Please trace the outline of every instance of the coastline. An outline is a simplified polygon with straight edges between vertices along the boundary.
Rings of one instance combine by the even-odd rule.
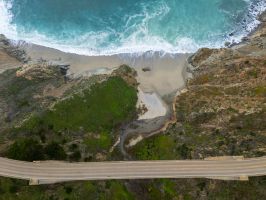
[[[37,166],[43,162],[61,167],[58,173],[62,173],[64,163],[95,163],[100,165],[110,162],[130,161],[132,169],[134,161],[171,161],[192,163],[196,160],[215,162],[224,161],[224,171],[228,170],[228,162],[237,162],[245,159],[258,160],[266,156],[266,11],[257,17],[261,21],[260,25],[242,40],[224,48],[202,48],[192,54],[165,54],[148,52],[142,55],[130,54],[121,54],[110,56],[86,56],[64,52],[49,48],[32,44],[21,43],[17,45],[0,34],[0,114],[0,129],[1,135],[0,156],[9,159],[34,162]],[[85,198],[134,199],[138,200],[147,199],[181,199],[266,199],[265,180],[264,176],[250,177],[240,166],[231,171],[240,175],[207,176],[203,179],[193,178],[176,178],[142,180],[138,177],[134,180],[70,181],[58,184],[44,180],[44,184],[55,184],[40,187],[26,186],[30,184],[39,184],[38,180],[22,181],[14,181],[10,178],[0,177],[0,189],[3,199],[38,199]],[[152,165],[145,170],[142,165],[141,170],[150,174]],[[158,172],[168,173],[167,167],[163,170],[156,168]],[[118,173],[128,173],[127,168]],[[249,163],[252,170],[256,163]],[[266,169],[266,163],[261,167]],[[186,169],[180,166],[181,171]],[[33,173],[30,168],[28,173]]]
[[[41,59],[46,60],[52,63],[63,64],[70,64],[70,73],[75,76],[86,76],[91,75],[94,73],[105,73],[123,64],[126,64],[134,68],[138,72],[137,80],[140,84],[139,86],[142,91],[150,94],[154,93],[158,94],[160,100],[164,102],[167,108],[167,112],[165,116],[159,116],[155,118],[138,122],[139,128],[135,130],[127,130],[125,136],[134,135],[134,136],[145,135],[144,138],[151,136],[164,131],[172,124],[176,122],[176,118],[173,114],[175,104],[178,99],[176,93],[184,89],[186,82],[190,75],[190,69],[188,59],[191,54],[168,54],[162,55],[158,52],[152,53],[148,52],[142,55],[122,54],[110,56],[87,56],[70,53],[66,53],[59,50],[37,45],[24,43],[21,47],[31,59],[34,63],[35,62]],[[265,33],[265,22],[263,17],[262,23],[249,35],[247,40],[241,42],[227,49],[237,49],[237,52],[243,53],[248,52],[256,52],[256,47],[251,43],[253,42],[258,43],[257,39],[260,35]],[[263,12],[258,18],[262,19],[262,16],[266,16],[266,12]],[[213,51],[218,51],[223,49],[216,49]],[[124,137],[121,141],[125,141]],[[137,130],[138,134],[135,134]]]
[[[123,64],[126,64],[134,68],[138,74],[137,78],[140,84],[140,88],[147,93],[151,93],[155,92],[162,97],[169,95],[181,88],[184,87],[186,80],[189,75],[187,72],[188,65],[187,60],[193,53],[166,53],[150,51],[143,53],[123,53],[111,55],[88,56],[72,53],[68,53],[63,51],[48,47],[22,41],[14,41],[14,45],[18,45],[21,49],[25,50],[27,55],[31,58],[32,61],[37,61],[41,59],[58,64],[70,64],[70,73],[74,76],[86,76],[100,73],[104,73],[117,67]],[[245,25],[251,29],[253,25],[253,30],[249,31],[248,35],[242,38],[240,42],[231,41],[230,47],[234,47],[246,42],[247,37],[248,38],[260,28],[261,24],[259,19],[261,15],[263,3],[256,2],[249,5],[249,13],[248,17],[253,19],[253,24]],[[231,36],[234,36],[233,32]]]
[[[230,59],[235,54],[241,58],[241,54],[243,56],[258,57],[266,55],[266,51],[262,50],[265,49],[263,45],[266,44],[264,39],[266,35],[266,11],[261,14],[258,18],[261,22],[259,26],[248,36],[246,41],[242,41],[238,43],[231,47],[226,48],[214,49],[203,48],[198,50],[197,52],[188,58],[186,74],[189,75],[191,72],[191,76],[197,73],[198,66],[193,64],[193,58],[197,65],[200,63],[203,67],[206,63],[207,67],[209,64],[221,59],[226,59],[229,55]],[[172,102],[171,112],[170,110],[167,117],[162,124],[152,131],[145,131],[133,134],[129,132],[127,139],[124,139],[125,147],[126,148],[122,150],[125,152],[131,148],[144,139],[149,138],[157,134],[164,133],[172,125],[176,123],[178,127],[179,125],[177,122],[177,117],[175,113],[177,103],[179,99],[179,95],[189,92],[188,88],[184,87],[179,89],[179,90],[175,95]],[[227,50],[231,53],[227,54],[224,54],[224,50],[227,51]],[[191,77],[187,77],[188,82]],[[205,50],[208,53],[205,56]],[[210,56],[208,52],[208,51],[211,51]],[[154,120],[161,120],[158,118]],[[234,51],[235,53],[230,52],[231,51]],[[205,60],[202,62],[201,64],[201,60]],[[143,130],[148,130],[144,128]],[[198,58],[199,60],[197,64]]]
[[[106,71],[111,70],[123,64],[126,64],[135,69],[138,75],[137,79],[140,84],[142,91],[150,93],[155,92],[162,97],[175,91],[184,86],[187,74],[183,72],[187,65],[186,61],[190,54],[177,54],[173,55],[169,54],[162,55],[158,52],[152,53],[152,54],[148,52],[142,55],[122,54],[107,56],[88,56],[62,52],[62,51],[46,47],[33,44],[24,44],[23,48],[32,61],[36,61],[40,59],[46,60],[53,63],[62,64],[69,64],[70,68],[69,72],[75,76],[86,76],[86,75],[101,71],[103,74]]]
[[[106,73],[123,64],[127,64],[138,72],[136,78],[139,84],[139,102],[143,102],[146,108],[149,108],[148,112],[141,115],[138,120],[128,125],[127,127],[120,136],[121,150],[126,156],[126,152],[124,149],[124,143],[128,137],[137,133],[141,133],[148,137],[166,128],[169,124],[173,122],[173,104],[175,100],[177,92],[184,88],[190,73],[186,70],[188,64],[187,59],[192,54],[178,54],[174,55],[166,54],[161,56],[159,52],[151,54],[148,52],[142,55],[121,54],[110,56],[89,56],[67,53],[54,49],[32,44],[28,44],[23,47],[30,58],[35,62],[40,59],[43,59],[53,63],[64,64],[70,64],[70,73],[74,76],[87,76],[97,72]],[[130,128],[133,123],[135,128]],[[157,109],[161,110],[159,113]]]
[[[138,129],[134,130],[130,128],[126,131],[123,137],[124,138],[128,136],[128,134],[136,131],[148,133],[161,129],[172,116],[172,107],[176,92],[185,87],[186,80],[189,76],[189,72],[187,72],[187,60],[190,54],[177,54],[173,55],[169,54],[162,55],[158,52],[152,53],[148,52],[142,55],[122,54],[110,56],[87,56],[70,53],[66,53],[59,50],[33,44],[21,43],[19,49],[24,50],[30,62],[36,63],[40,60],[45,60],[50,63],[57,64],[66,64],[70,65],[69,73],[71,77],[78,78],[83,76],[86,77],[95,74],[107,74],[122,64],[126,64],[133,68],[137,71],[137,76],[136,78],[139,84],[139,93],[143,92],[139,101],[141,101],[150,109],[148,113],[144,113],[142,117],[137,121]],[[157,113],[157,109],[162,110]],[[161,108],[157,108],[158,104]]]

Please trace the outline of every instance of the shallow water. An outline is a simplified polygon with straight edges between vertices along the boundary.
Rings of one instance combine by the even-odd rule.
[[[265,9],[266,5],[265,0],[148,0],[44,0],[0,0],[0,32],[13,39],[21,39],[38,44],[59,49],[68,52],[90,55],[102,55],[122,53],[133,53],[149,51],[161,51],[171,53],[177,53],[194,52],[199,48],[204,46],[211,47],[219,47],[223,45],[225,41],[239,41],[242,36],[246,34],[259,23],[254,19],[258,13]]]

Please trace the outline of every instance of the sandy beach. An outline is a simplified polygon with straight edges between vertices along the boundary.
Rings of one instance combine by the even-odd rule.
[[[187,60],[190,54],[166,54],[162,55],[158,52],[156,53],[147,52],[143,54],[121,54],[109,56],[87,56],[64,52],[55,49],[29,43],[21,42],[18,48],[25,50],[27,56],[34,63],[40,60],[45,60],[53,64],[65,64],[70,65],[69,73],[72,77],[89,76],[95,74],[107,74],[121,65],[126,64],[133,68],[137,71],[137,80],[139,84],[139,98],[137,106],[144,106],[148,109],[143,115],[139,115],[139,121],[138,125],[142,132],[148,133],[161,127],[171,116],[174,98],[178,91],[185,87],[185,83],[190,74],[187,71]],[[129,128],[127,132],[129,133],[139,131],[137,130],[132,130]],[[0,63],[0,69],[7,69],[4,65]],[[14,63],[8,68],[18,66],[18,63]],[[8,56],[10,62],[14,60]]]
[[[109,56],[87,56],[69,53],[67,53],[54,49],[37,45],[27,44],[24,47],[29,57],[33,60],[43,59],[49,61],[61,64],[70,64],[70,73],[74,73],[76,75],[85,75],[89,72],[96,72],[100,70],[104,72],[104,69],[112,69],[119,66],[119,65],[126,64],[134,68],[138,74],[137,78],[143,92],[155,92],[162,97],[174,92],[178,89],[183,87],[187,76],[186,70],[188,54],[181,54],[169,55],[171,54],[160,55],[160,53],[154,53],[152,54],[148,52],[142,55],[132,54],[121,54]]]
[[[122,64],[126,64],[134,68],[137,72],[137,80],[139,83],[139,92],[143,95],[139,95],[139,102],[147,108],[148,112],[143,114],[139,119],[143,119],[148,120],[162,117],[166,119],[171,111],[172,103],[176,92],[185,86],[185,83],[188,76],[187,67],[187,59],[190,54],[167,54],[161,55],[159,52],[153,53],[148,52],[140,55],[136,54],[121,54],[109,56],[89,56],[67,53],[54,49],[33,44],[24,44],[23,48],[26,50],[28,56],[34,61],[41,59],[46,60],[53,63],[70,65],[69,73],[75,77],[80,76],[85,76],[102,73],[108,73]],[[161,119],[159,124],[157,121],[158,126],[161,126],[165,119]]]

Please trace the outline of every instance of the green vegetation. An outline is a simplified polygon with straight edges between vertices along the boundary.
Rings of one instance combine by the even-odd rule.
[[[42,160],[44,159],[43,148],[38,141],[30,138],[31,139],[22,139],[18,140],[13,144],[12,144],[8,150],[7,156],[10,158],[18,160],[31,161]]]
[[[9,85],[8,90],[9,94],[14,95],[15,95],[22,90],[24,90],[26,88],[30,88],[28,87],[33,86],[37,83],[35,81],[26,79],[27,78],[22,77],[18,77],[11,82],[13,83]]]
[[[47,145],[44,149],[44,151],[47,156],[49,160],[65,160],[67,156],[63,148],[62,147],[62,146],[55,142],[51,142],[51,143]]]
[[[253,70],[253,68],[247,72],[247,75],[253,78],[257,78],[259,73],[260,73],[260,70],[259,70],[255,68]]]
[[[202,159],[211,156],[235,156],[240,155],[246,157],[257,157],[266,155],[265,147],[266,141],[266,122],[265,97],[266,93],[265,86],[265,60],[245,58],[248,60],[236,58],[224,59],[225,54],[223,49],[221,55],[215,54],[219,59],[211,59],[204,62],[205,58],[197,63],[197,57],[194,61],[197,68],[194,72],[194,78],[188,81],[187,86],[188,91],[179,95],[176,104],[176,112],[177,122],[171,126],[164,132],[142,141],[128,150],[134,159]],[[151,180],[144,183],[136,182],[142,190],[145,195],[142,199],[150,199],[154,200],[158,199],[210,199],[214,200],[241,199],[265,199],[266,194],[265,189],[265,177],[260,177],[256,178],[251,178],[249,182],[209,180],[204,179],[160,180]]]
[[[0,178],[0,200],[7,200],[11,199],[24,200],[40,200],[38,199],[47,200],[80,200],[84,199],[89,200],[131,200],[135,199],[132,193],[128,191],[124,183],[119,181],[91,181],[79,182],[60,184],[53,185],[52,187],[47,185],[39,186],[28,186],[28,183],[25,181],[16,180],[4,178]]]
[[[172,181],[168,179],[164,179],[160,181],[163,183],[163,189],[165,193],[169,200],[170,199],[174,197],[178,195],[177,194],[175,187],[175,183]]]
[[[78,162],[81,158],[81,154],[79,150],[75,150],[74,152],[70,154],[69,159],[72,161]]]
[[[186,144],[177,145],[174,139],[174,138],[169,135],[159,135],[145,140],[141,142],[137,146],[137,147],[132,149],[131,153],[137,158],[135,159],[144,160],[162,160],[181,159],[188,159],[192,156],[190,156],[190,151],[191,151],[186,145]]]
[[[35,186],[29,186],[27,181],[16,180],[5,178],[0,178],[0,200],[7,200],[11,199],[24,200],[40,200],[38,199],[47,200],[55,199],[58,200],[84,200],[131,200],[135,199],[156,200],[167,200],[196,199],[203,196],[211,200],[226,200],[230,199],[259,200],[265,198],[266,177],[259,177],[255,178],[251,178],[249,182],[211,180],[203,179],[172,179],[142,180],[126,182],[128,181],[90,181],[67,183],[62,184]]]
[[[254,131],[254,132],[258,131],[262,131],[266,130],[266,125],[265,121],[266,117],[266,108],[264,108],[261,112],[249,114],[242,114],[236,117],[232,117],[231,121],[230,119],[231,125],[231,127],[235,128],[239,131],[243,132],[246,131],[250,132]]]
[[[36,112],[40,112],[46,109],[55,99],[48,96],[43,95],[43,91],[48,85],[56,88],[64,83],[63,77],[55,66],[49,66],[49,74],[45,73],[45,66],[44,68],[37,67],[36,71],[32,72],[30,71],[27,75],[18,77],[16,73],[20,68],[8,70],[0,74],[0,108],[3,112],[0,117],[0,130],[2,135],[4,129],[9,128],[21,122],[28,116]],[[33,66],[32,70],[36,68]],[[41,70],[43,69],[43,73]]]
[[[40,160],[44,159],[80,161],[81,159],[86,161],[95,160],[97,153],[101,153],[103,159],[106,157],[117,135],[116,134],[117,129],[121,124],[126,122],[135,118],[136,114],[137,90],[119,77],[111,77],[104,81],[100,82],[96,81],[96,83],[91,85],[74,90],[74,94],[69,93],[66,99],[57,102],[52,109],[47,110],[34,114],[19,127],[8,130],[12,135],[30,138],[35,138],[30,140],[24,139],[16,141],[9,149],[7,153],[8,157],[20,160]],[[23,101],[19,104],[26,107],[29,103],[27,101]],[[31,152],[35,152],[36,154],[31,155]],[[78,142],[73,144],[76,139]]]
[[[55,88],[62,79],[47,72],[45,76],[41,73],[37,73],[39,78],[27,79],[23,77],[15,77],[15,70],[0,76],[0,80],[3,86],[0,90],[1,99],[8,106],[2,110],[11,107],[12,111],[6,123],[14,124],[14,117],[20,122],[27,117],[32,116],[18,128],[11,129],[8,140],[16,141],[7,149],[6,155],[11,158],[30,161],[48,159],[77,161],[108,160],[115,160],[120,156],[118,147],[111,155],[109,150],[117,136],[117,128],[122,124],[133,119],[136,114],[135,106],[137,99],[136,89],[130,85],[136,86],[134,76],[126,74],[132,72],[127,66],[123,71],[117,72],[116,76],[108,79],[96,77],[92,80],[83,80],[65,93],[62,99],[56,98],[50,99],[40,97],[48,84]],[[210,73],[205,70],[207,66],[199,69],[200,73],[188,83],[189,92],[181,94],[178,98],[176,106],[177,123],[170,127],[166,132],[144,140],[127,152],[135,159],[141,160],[198,159],[209,156],[236,155],[242,155],[246,157],[263,156],[266,142],[265,131],[265,108],[264,104],[265,88],[261,71],[254,69],[243,75],[239,66],[230,64],[225,67],[216,64],[207,70],[214,70]],[[117,181],[92,181],[56,184],[52,186],[28,186],[26,181],[22,181],[0,178],[0,199],[69,199],[117,200],[124,199],[145,199],[149,200],[192,199],[265,199],[265,177],[258,177],[246,182],[188,179],[168,180],[170,179]],[[1,140],[5,143],[5,137],[1,134]],[[25,139],[13,138],[18,136]]]
[[[52,110],[46,112],[40,116],[34,116],[25,124],[23,128],[32,132],[40,131],[41,129],[50,130],[57,132],[61,132],[66,130],[71,131],[77,131],[82,130],[95,132],[104,131],[110,131],[117,126],[122,123],[133,118],[135,115],[135,107],[137,100],[137,93],[135,89],[127,84],[121,77],[111,77],[105,82],[96,84],[89,89],[84,90],[82,94],[75,94],[71,97],[56,104]]]
[[[198,116],[194,114],[192,119],[185,109],[182,110],[178,108],[178,119],[182,121],[182,125],[175,125],[168,129],[168,130],[164,135],[160,134],[144,140],[129,150],[130,154],[134,156],[135,159],[145,160],[166,159],[199,159],[202,154],[205,157],[212,156],[235,155],[233,156],[242,155],[246,157],[256,157],[265,155],[264,149],[266,142],[266,138],[264,133],[266,128],[265,125],[265,109],[258,113],[248,114],[242,114],[236,115],[231,109],[224,111],[220,114],[229,113],[234,115],[226,125],[222,128],[217,128],[214,126],[210,126],[210,129],[206,129],[202,124],[207,123],[221,113],[212,113],[213,118],[206,117],[204,113]]]
[[[7,152],[7,157],[18,160],[29,161],[34,161],[47,159],[48,160],[62,160],[66,159],[66,154],[63,148],[58,143],[54,142],[51,143],[45,146],[41,145],[37,140],[30,138],[24,138],[18,140],[12,144],[9,148]]]
[[[98,136],[93,138],[91,137],[85,139],[84,143],[85,143],[87,147],[90,152],[94,152],[94,153],[98,152],[102,150],[107,150],[112,144],[112,140],[108,132],[101,132]]]
[[[28,97],[27,96],[27,94],[31,94],[38,91],[38,89],[39,89],[48,84],[59,85],[63,83],[63,77],[60,73],[58,68],[54,66],[50,66],[48,67],[49,69],[49,73],[45,72],[47,71],[37,72],[33,71],[32,74],[30,72],[27,77],[25,76],[16,76],[16,72],[21,69],[19,68],[13,69],[5,71],[4,73],[0,74],[0,81],[5,87],[0,90],[5,93],[9,96],[13,98],[20,98],[20,96]]]
[[[108,181],[107,183],[109,187],[111,197],[110,195],[109,199],[112,200],[122,200],[120,199],[127,200],[132,200],[134,199],[132,194],[127,191],[127,189],[123,183],[116,181]]]
[[[251,178],[249,182],[233,181],[222,181],[218,180],[198,179],[160,179],[145,181],[138,181],[137,183],[143,192],[143,195],[139,195],[138,199],[153,200],[180,200],[185,199],[189,200],[200,199],[204,197],[203,199],[217,200],[229,200],[233,199],[237,200],[240,199],[251,200],[264,199],[266,194],[265,187],[265,177],[260,177],[256,178]]]
[[[254,94],[257,96],[266,97],[266,86],[259,86],[254,89]]]

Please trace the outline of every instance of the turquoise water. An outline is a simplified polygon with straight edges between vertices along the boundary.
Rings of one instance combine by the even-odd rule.
[[[160,51],[174,53],[192,52],[203,46],[212,47],[219,47],[223,45],[225,41],[239,41],[242,36],[246,34],[259,23],[254,19],[258,13],[265,9],[266,5],[265,0],[155,0],[40,0],[0,0],[0,32],[5,34],[13,39],[21,39],[38,44],[56,48],[64,51],[82,54],[92,55],[124,53],[135,53],[149,51]]]

